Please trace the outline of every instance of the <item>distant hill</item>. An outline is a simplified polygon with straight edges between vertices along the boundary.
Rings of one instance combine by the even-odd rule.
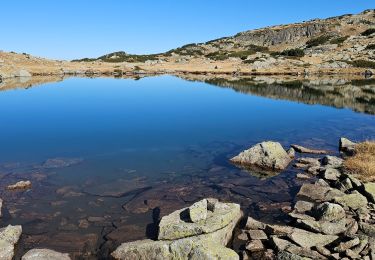
[[[361,36],[369,37],[363,42],[374,42],[373,34],[375,31],[375,14],[374,10],[367,10],[359,14],[353,15],[349,14],[325,19],[316,19],[309,21],[294,24],[274,26],[242,32],[230,37],[225,37],[204,43],[190,44],[169,51],[164,53],[148,55],[132,55],[121,51],[108,54],[97,58],[76,60],[74,61],[95,61],[100,60],[106,62],[142,62],[156,60],[176,56],[188,58],[195,57],[205,58],[211,60],[226,60],[232,58],[239,58],[249,63],[255,62],[249,56],[259,53],[265,53],[274,56],[299,57],[316,52],[324,52],[324,48],[334,51],[349,42],[350,48],[361,43],[350,38]],[[365,45],[371,49],[375,49],[375,45]],[[351,60],[344,57],[340,60]]]

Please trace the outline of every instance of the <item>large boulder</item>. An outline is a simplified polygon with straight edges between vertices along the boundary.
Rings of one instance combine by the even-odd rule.
[[[232,223],[234,219],[238,219],[241,215],[240,207],[238,204],[228,203],[224,203],[216,202],[214,205],[213,211],[208,210],[206,218],[196,223],[192,222],[189,217],[189,209],[185,208],[174,212],[162,218],[159,225],[159,231],[158,240],[174,240],[183,238],[188,237],[212,233],[216,231],[220,230]]]
[[[193,207],[182,209],[174,212],[167,216],[163,217],[159,225],[159,241],[146,240],[124,243],[117,248],[111,255],[116,259],[126,260],[135,259],[145,260],[152,259],[221,259],[236,260],[240,257],[232,250],[225,247],[231,240],[233,231],[238,222],[242,216],[239,205],[231,203],[222,203],[212,199],[206,199],[193,205]],[[190,213],[196,211],[193,215],[198,212],[198,217],[196,222],[192,222]],[[201,207],[206,206],[207,213]],[[207,215],[204,219],[205,212]]]
[[[254,166],[263,169],[272,170],[276,171],[283,170],[288,166],[292,159],[291,158],[281,145],[281,144],[277,142],[268,141],[266,142],[259,143],[249,149],[242,152],[238,155],[232,158],[231,161],[236,164],[249,167]]]
[[[22,227],[20,226],[16,226],[8,225],[7,227],[3,228],[0,229],[0,259],[3,260],[12,260],[14,255],[14,248],[15,246],[18,242],[20,238],[22,231]]]
[[[69,260],[71,259],[67,253],[61,253],[48,249],[31,249],[33,250],[29,250],[22,258],[22,260]]]

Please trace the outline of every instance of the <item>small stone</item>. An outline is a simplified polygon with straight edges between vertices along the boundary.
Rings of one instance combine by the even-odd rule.
[[[294,210],[298,213],[304,213],[310,211],[311,211],[314,206],[314,203],[309,202],[305,201],[297,201],[294,207]]]
[[[310,179],[311,177],[305,174],[299,173],[295,176],[299,179]]]
[[[251,239],[254,240],[264,240],[268,239],[267,235],[266,234],[263,230],[249,230],[248,232]]]
[[[328,166],[334,168],[338,168],[342,167],[343,163],[343,159],[339,158],[335,156],[326,156],[322,158],[322,164],[326,166]]]
[[[273,246],[273,248],[277,251],[284,251],[284,250],[294,244],[284,239],[282,239],[276,236],[272,236],[271,238],[271,242]]]
[[[328,168],[326,169],[325,169],[322,175],[323,178],[330,181],[337,181],[341,174],[337,169],[332,168]]]
[[[366,235],[370,236],[375,237],[375,225],[367,224],[369,223],[360,222],[359,226],[360,228]]]
[[[331,254],[331,257],[334,259],[339,260],[340,258],[340,254],[338,253],[333,253],[335,254]]]
[[[71,259],[67,253],[63,254],[52,250],[46,249],[31,249],[33,250],[29,250],[22,258],[22,260],[69,260]]]
[[[190,220],[194,223],[204,220],[207,218],[207,201],[208,200],[204,199],[200,201],[195,203],[188,208]]]
[[[251,217],[248,217],[247,220],[246,225],[246,229],[254,229],[252,230],[257,229],[265,229],[265,224],[256,220]]]
[[[349,178],[345,178],[344,180],[338,183],[338,186],[339,190],[343,191],[344,192],[345,192],[352,189],[353,187],[353,186]]]
[[[285,236],[291,234],[294,230],[294,228],[289,226],[275,225],[266,225],[266,227],[265,232],[269,235]]]
[[[353,237],[358,231],[359,227],[357,221],[356,221],[353,219],[351,219],[347,225],[346,230],[344,233],[345,236],[349,237]]]
[[[327,257],[328,257],[332,254],[331,253],[328,249],[323,246],[316,246],[315,248],[317,252]]]
[[[79,220],[79,226],[78,224],[79,228],[86,229],[88,228],[90,224],[89,223],[86,219],[81,219],[83,220]]]
[[[360,241],[358,237],[355,238],[346,242],[341,242],[338,246],[334,248],[334,251],[341,253],[341,252],[345,252],[346,250],[351,248],[361,243],[360,242]]]
[[[248,251],[253,252],[264,250],[264,246],[261,240],[252,240],[247,243],[246,248]]]
[[[249,239],[248,235],[245,231],[241,230],[236,230],[233,240],[232,247],[235,251],[243,250],[245,246]]]
[[[359,255],[364,249],[367,246],[368,242],[368,237],[366,236],[360,236],[360,241],[359,245],[356,246],[351,249],[351,250],[354,254]]]
[[[365,207],[367,206],[368,202],[365,196],[364,196],[357,191],[353,191],[352,194],[347,194],[341,197],[335,198],[334,197],[334,202],[339,204],[345,207],[352,208],[350,209],[356,210],[360,208]]]
[[[15,184],[7,186],[7,189],[10,190],[25,189],[27,189],[31,188],[31,182],[29,181],[20,181]]]
[[[332,203],[326,202],[322,204],[321,204],[317,207],[315,211],[315,215],[317,216],[318,220],[327,221],[337,221],[343,219],[346,215],[345,211],[340,205]]]

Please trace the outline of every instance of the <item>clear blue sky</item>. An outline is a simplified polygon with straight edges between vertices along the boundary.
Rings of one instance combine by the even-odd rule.
[[[141,54],[162,52],[188,43],[205,41],[225,36],[229,36],[241,31],[272,25],[303,21],[315,18],[322,18],[349,13],[357,13],[366,9],[375,8],[375,0],[369,0],[265,0],[259,1],[251,0],[99,0],[1,0],[0,27],[0,50],[22,52],[51,58],[68,59],[87,57],[96,57],[114,51],[123,50],[129,53]]]

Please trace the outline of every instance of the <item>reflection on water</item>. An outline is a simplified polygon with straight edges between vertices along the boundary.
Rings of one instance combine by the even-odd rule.
[[[278,140],[285,146],[295,143],[315,148],[337,150],[337,140],[341,135],[356,140],[375,138],[374,108],[374,87],[370,81],[355,80],[317,79],[298,81],[292,78],[284,82],[277,78],[261,77],[249,79],[228,78],[219,79],[208,76],[184,75],[189,81],[167,76],[140,79],[74,78],[31,78],[25,82],[3,82],[0,88],[1,129],[0,142],[0,196],[4,201],[3,217],[0,221],[0,227],[9,224],[22,224],[24,230],[19,254],[32,247],[45,247],[71,253],[75,257],[83,255],[97,257],[105,255],[122,242],[155,236],[155,224],[160,217],[204,197],[215,197],[225,201],[233,201],[241,204],[243,210],[264,221],[283,221],[301,181],[295,178],[297,170],[291,167],[276,176],[265,176],[239,169],[228,162],[229,158],[259,141]],[[7,191],[5,187],[20,180],[32,180],[32,189],[28,191]],[[36,89],[30,85],[47,83]],[[351,109],[337,109],[333,107],[345,107]],[[305,104],[320,104],[313,107]]]
[[[281,99],[300,102],[307,104],[317,104],[330,106],[338,108],[349,108],[357,112],[375,114],[375,79],[364,79],[360,78],[352,79],[325,78],[312,79],[288,78],[290,79],[280,78],[274,78],[262,76],[248,78],[244,77],[240,78],[230,77],[223,78],[192,75],[182,77],[189,80],[200,80],[213,85],[223,87],[230,88],[242,93],[277,99]]]

